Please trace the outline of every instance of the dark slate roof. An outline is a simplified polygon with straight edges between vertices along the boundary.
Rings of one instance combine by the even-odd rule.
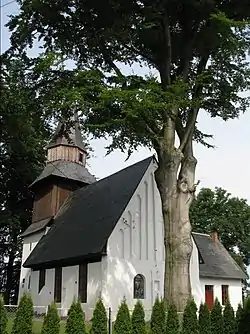
[[[77,190],[73,194],[66,202],[63,207],[60,214],[55,218],[54,223],[46,235],[43,236],[24,264],[25,267],[30,267],[36,269],[43,267],[52,267],[56,265],[71,265],[79,263],[79,260],[99,260],[105,249],[106,243],[119,219],[122,214],[148,168],[154,158],[150,157],[122,170],[110,176],[92,184]]]
[[[62,178],[69,179],[81,182],[86,184],[90,184],[95,182],[96,180],[94,176],[90,174],[86,167],[77,163],[68,161],[59,161],[61,160],[53,162],[48,162],[44,169],[40,175],[30,186],[31,187],[38,182],[50,176],[57,176]]]
[[[199,263],[200,273],[200,277],[220,278],[231,279],[245,279],[246,275],[230,255],[228,252],[220,242],[221,241],[214,242],[210,236],[210,235],[198,233],[193,233],[193,237],[198,249],[204,263]]]
[[[40,231],[44,229],[51,221],[53,217],[50,217],[43,219],[37,222],[33,223],[23,232],[22,237],[27,237],[27,236]]]
[[[71,119],[72,125],[70,129],[66,129],[66,127],[64,123],[60,122],[59,123],[53,136],[47,148],[50,148],[59,145],[76,146],[85,151],[86,150],[81,134],[80,127],[77,114],[75,113],[72,120]]]

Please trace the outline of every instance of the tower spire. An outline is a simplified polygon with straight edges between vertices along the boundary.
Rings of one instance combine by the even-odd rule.
[[[75,111],[73,115],[71,115],[70,120],[70,126],[67,126],[66,122],[60,121],[59,122],[55,131],[54,135],[53,135],[49,144],[47,147],[47,149],[60,145],[74,146],[86,152],[86,148],[81,135],[78,113]]]

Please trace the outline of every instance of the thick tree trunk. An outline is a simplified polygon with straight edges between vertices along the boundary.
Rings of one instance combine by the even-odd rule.
[[[162,208],[164,224],[165,266],[164,293],[164,299],[168,302],[174,302],[179,311],[183,311],[187,300],[191,295],[190,272],[190,261],[192,250],[191,227],[189,219],[189,210],[193,197],[196,160],[192,155],[185,155],[179,150],[175,149],[170,152],[158,152],[159,166],[155,174],[156,182],[159,190],[162,203]]]

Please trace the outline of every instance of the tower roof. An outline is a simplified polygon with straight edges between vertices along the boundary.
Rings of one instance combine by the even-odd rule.
[[[62,145],[71,146],[75,146],[85,151],[86,149],[85,145],[83,141],[80,129],[79,121],[77,112],[75,112],[70,121],[71,125],[69,129],[67,128],[66,124],[60,121],[50,142],[47,147],[47,149],[55,146]]]

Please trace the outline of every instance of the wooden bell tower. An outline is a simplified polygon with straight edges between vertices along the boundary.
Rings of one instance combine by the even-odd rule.
[[[50,143],[47,147],[47,161],[44,170],[34,183],[30,186],[32,191],[34,192],[34,201],[32,223],[34,223],[53,218],[58,212],[62,205],[70,194],[75,190],[96,181],[94,177],[90,174],[86,168],[86,159],[87,153],[82,138],[77,113],[72,121],[72,125],[68,131],[64,123],[59,123]]]

